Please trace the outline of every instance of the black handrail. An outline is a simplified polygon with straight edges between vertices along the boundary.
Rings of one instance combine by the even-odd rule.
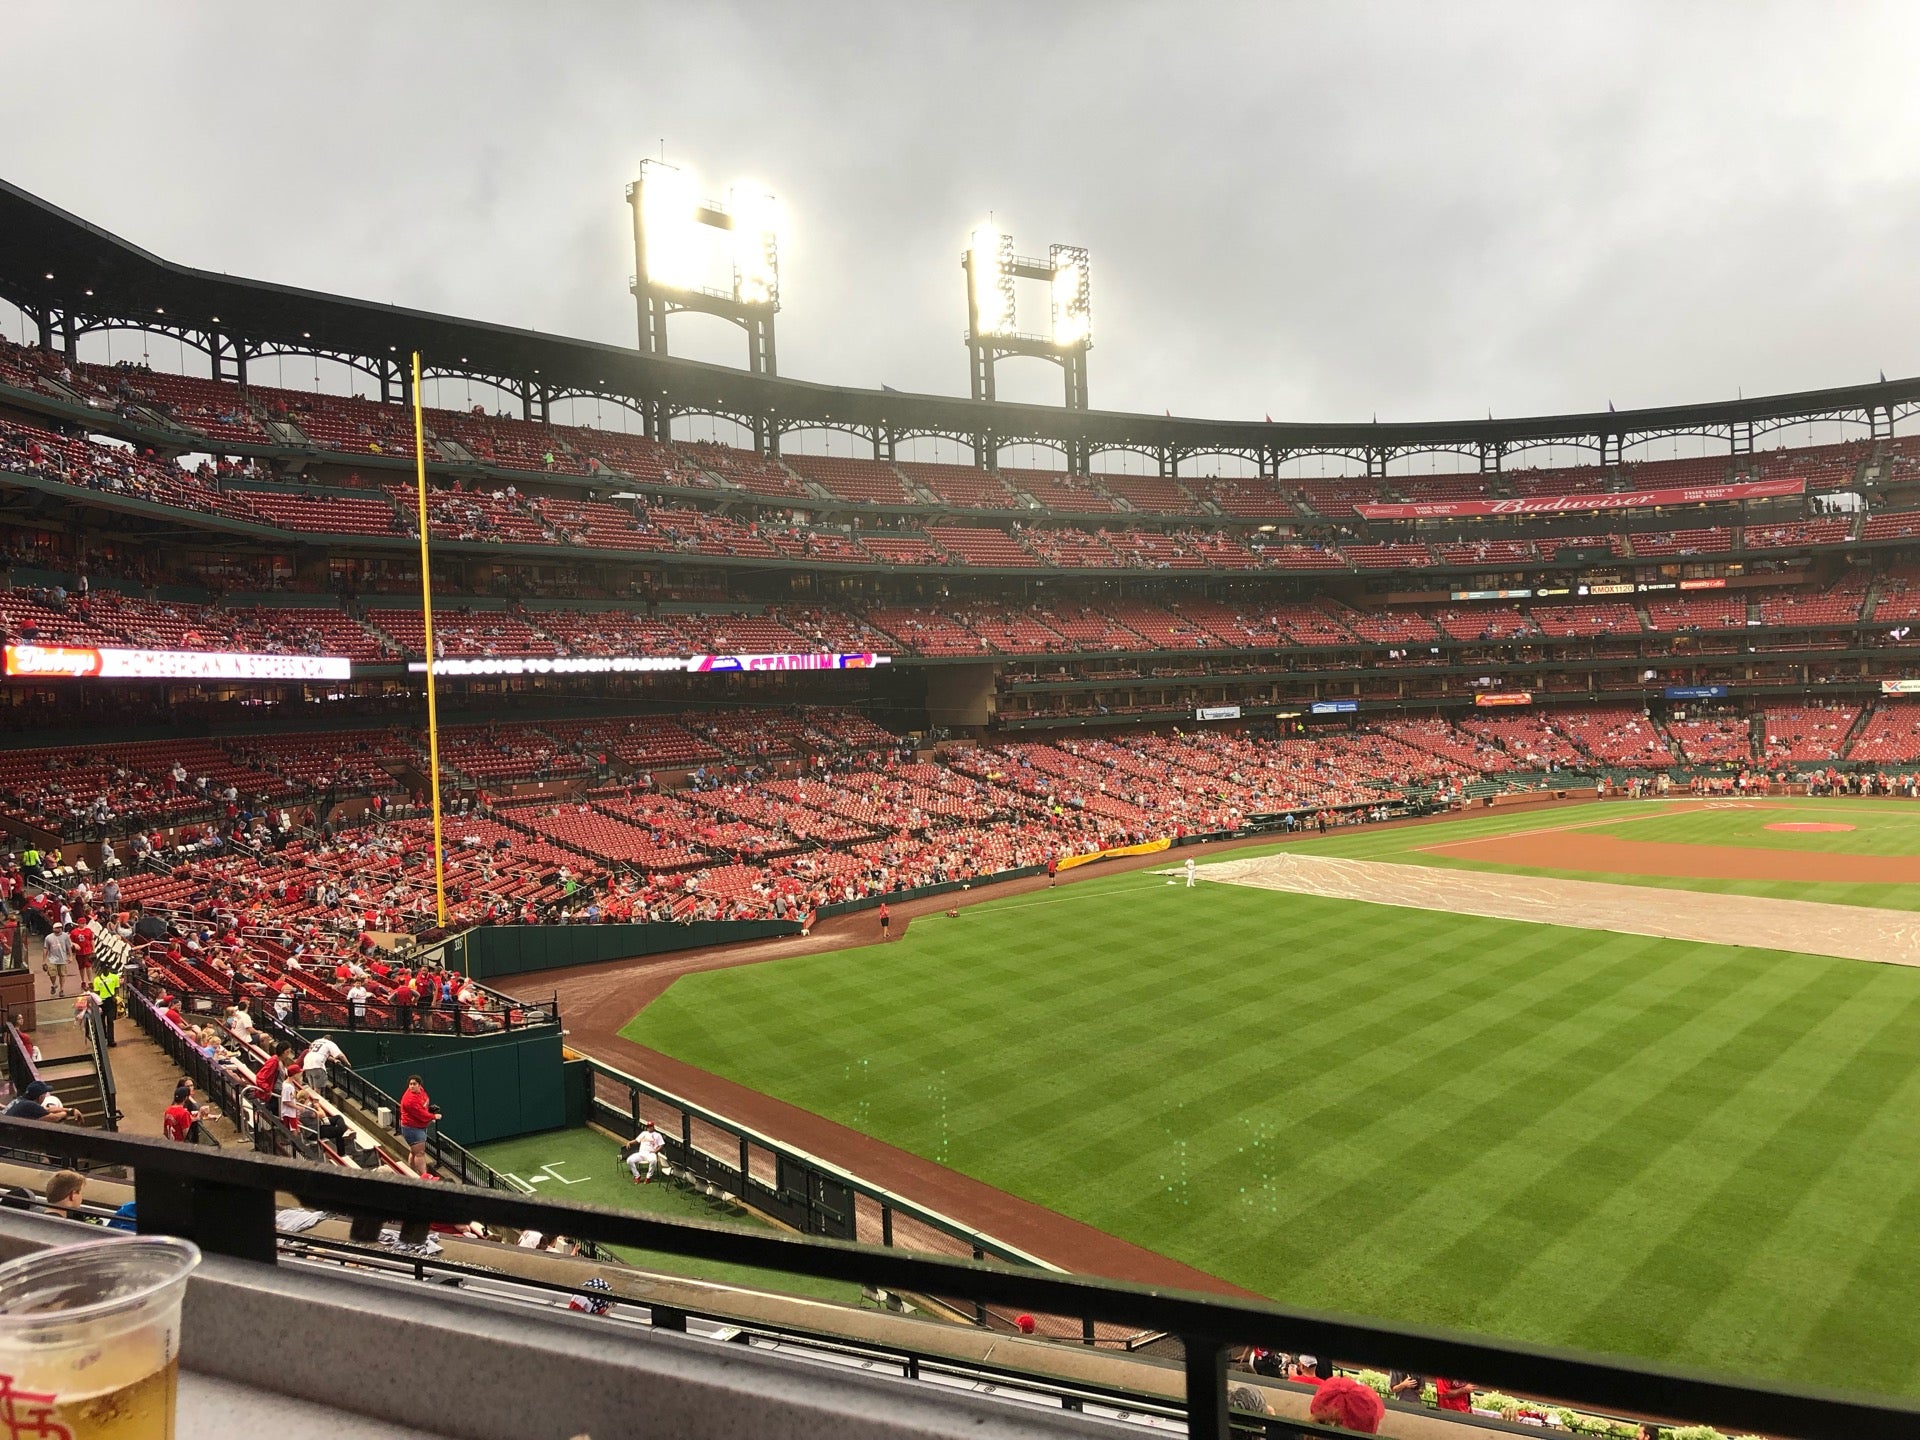
[[[1228,1437],[1227,1368],[1230,1347],[1250,1343],[1428,1374],[1468,1375],[1511,1391],[1553,1397],[1598,1410],[1676,1416],[1731,1429],[1813,1440],[1907,1440],[1920,1431],[1920,1403],[1896,1398],[1756,1382],[1670,1366],[1653,1365],[1241,1300],[798,1237],[770,1231],[683,1221],[474,1187],[433,1184],[293,1160],[216,1152],[155,1140],[0,1117],[0,1137],[24,1149],[133,1168],[141,1232],[183,1236],[218,1254],[272,1264],[277,1257],[276,1195],[290,1191],[306,1206],[371,1219],[535,1229],[696,1258],[913,1293],[959,1295],[1031,1311],[1163,1331],[1182,1340],[1190,1434],[1216,1440]]]
[[[103,1008],[99,998],[91,993],[82,993],[83,1007],[80,1014],[81,1029],[87,1038],[104,1106],[102,1128],[117,1132],[120,1115],[117,1106],[117,1092],[104,1025]],[[124,986],[120,992],[123,996],[127,992]]]
[[[41,1078],[26,1040],[13,1020],[9,1019],[5,1026],[6,1064],[8,1079],[15,1095],[21,1094],[28,1086]]]

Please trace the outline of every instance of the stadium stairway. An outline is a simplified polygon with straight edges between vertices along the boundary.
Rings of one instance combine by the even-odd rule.
[[[1854,745],[1869,726],[1875,714],[1875,707],[1871,705],[1862,705],[1853,723],[1839,746],[1839,751],[1842,758],[1850,758]],[[1764,724],[1764,716],[1757,716],[1755,721]]]
[[[1860,616],[1862,622],[1873,621],[1881,595],[1882,577],[1876,576],[1870,583],[1863,598]]]
[[[1677,758],[1686,756],[1686,751],[1668,729],[1663,719],[1649,712],[1646,717],[1653,730],[1671,754]]]

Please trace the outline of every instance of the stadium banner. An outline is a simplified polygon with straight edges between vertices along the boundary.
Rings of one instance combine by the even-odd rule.
[[[329,681],[350,679],[351,663],[347,657],[133,649],[117,647],[21,643],[5,645],[5,674],[15,678],[173,679],[244,681]]]
[[[1668,686],[1663,689],[1663,698],[1670,700],[1691,700],[1725,698],[1729,693],[1729,687],[1720,683],[1716,685],[1680,685]]]
[[[1060,858],[1058,868],[1063,870],[1110,858],[1151,854],[1166,850],[1171,846],[1171,838],[1165,836],[1138,844],[1108,848],[1085,854]]]
[[[1880,692],[1884,695],[1907,695],[1920,694],[1920,679],[1888,679],[1880,681]]]
[[[1529,705],[1534,701],[1531,691],[1517,691],[1515,692],[1483,692],[1475,694],[1475,705],[1480,707],[1520,706]]]
[[[1679,588],[1683,591],[1689,591],[1727,588],[1727,580],[1723,577],[1707,577],[1695,579],[1684,579],[1679,582]]]
[[[1234,720],[1242,717],[1242,707],[1238,705],[1219,705],[1217,706],[1205,706],[1196,708],[1195,717],[1198,721]]]
[[[1364,519],[1375,520],[1535,515],[1575,512],[1601,512],[1804,495],[1807,483],[1804,478],[1785,478],[1707,486],[1616,493],[1523,497],[1510,499],[1421,502],[1356,502],[1354,510]]]
[[[1635,587],[1632,583],[1624,582],[1581,585],[1577,588],[1579,594],[1589,596],[1633,593]]]
[[[628,673],[763,673],[768,672],[869,669],[891,663],[891,657],[874,653],[802,652],[788,653],[674,656],[482,657],[447,657],[435,661],[435,674],[444,676],[559,675]],[[425,673],[425,661],[411,661],[406,668],[411,673]]]
[[[1493,600],[1519,598],[1530,598],[1535,592],[1529,588],[1478,590],[1454,590],[1450,592],[1450,599],[1456,601]]]
[[[1310,703],[1309,714],[1319,715],[1355,713],[1358,709],[1358,700],[1334,700]]]

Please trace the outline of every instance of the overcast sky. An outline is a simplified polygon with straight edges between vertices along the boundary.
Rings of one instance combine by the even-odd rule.
[[[9,71],[0,92],[0,174],[170,259],[207,268],[620,343],[633,343],[631,235],[623,188],[661,144],[717,193],[737,176],[764,179],[786,210],[780,366],[800,379],[964,393],[962,245],[990,210],[1025,254],[1073,242],[1092,250],[1095,406],[1234,418],[1413,419],[1655,405],[1920,373],[1920,7],[1910,3],[1707,4],[856,4],[225,4],[146,1],[9,7]],[[736,333],[690,318],[674,334],[677,351],[742,364]],[[1058,372],[1031,361],[1003,365],[1003,396],[1058,400]]]

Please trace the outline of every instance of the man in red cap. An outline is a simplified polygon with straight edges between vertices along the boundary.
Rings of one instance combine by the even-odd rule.
[[[1377,1434],[1385,1413],[1384,1402],[1374,1389],[1350,1377],[1336,1376],[1321,1382],[1309,1406],[1309,1418],[1319,1423],[1366,1434]]]

